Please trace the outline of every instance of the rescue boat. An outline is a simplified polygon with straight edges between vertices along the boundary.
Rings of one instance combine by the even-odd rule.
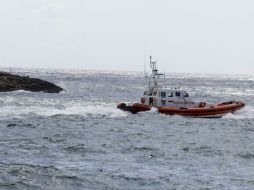
[[[206,102],[194,102],[187,92],[178,88],[169,88],[162,85],[157,82],[163,74],[159,73],[156,61],[152,61],[152,57],[150,55],[150,66],[152,70],[152,74],[149,78],[149,83],[148,87],[141,98],[140,102],[134,103],[119,103],[116,108],[130,112],[134,114],[145,111],[149,111],[156,107],[159,113],[169,115],[176,115],[192,117],[211,118],[220,118],[225,115],[229,113],[233,113],[238,110],[242,109],[246,105],[240,101],[231,101],[215,104],[210,103]]]

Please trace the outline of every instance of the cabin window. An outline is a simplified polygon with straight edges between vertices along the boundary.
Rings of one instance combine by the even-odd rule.
[[[172,92],[171,91],[168,95],[168,97],[173,97],[174,93]]]
[[[145,91],[143,95],[147,95],[147,91]]]
[[[179,92],[175,92],[175,96],[180,97],[181,97],[181,93]]]
[[[153,94],[153,96],[157,96],[157,91],[154,91]]]
[[[183,97],[189,97],[188,93],[184,92],[183,95]]]
[[[161,98],[165,98],[166,96],[166,92],[160,92],[160,94]]]
[[[166,101],[165,100],[161,100],[162,105],[165,105],[166,103]]]

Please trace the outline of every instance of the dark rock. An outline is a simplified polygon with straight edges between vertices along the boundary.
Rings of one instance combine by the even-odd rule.
[[[5,92],[18,90],[22,90],[34,92],[40,92],[40,91],[48,93],[58,93],[65,89],[46,81],[40,79],[34,78],[30,78],[29,76],[25,76],[13,75],[9,73],[5,72],[0,72],[0,92]]]
[[[18,125],[16,124],[10,123],[12,124],[8,124],[7,127],[16,127]]]
[[[186,148],[181,149],[186,152],[190,151],[190,148],[188,147],[184,147]]]

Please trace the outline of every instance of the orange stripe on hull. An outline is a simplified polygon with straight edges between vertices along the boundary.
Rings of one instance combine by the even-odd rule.
[[[158,111],[163,114],[170,115],[177,115],[195,117],[210,117],[214,116],[217,117],[221,117],[226,114],[229,113],[242,109],[245,105],[244,103],[240,102],[232,102],[230,103],[224,103],[213,106],[215,107],[193,108],[177,108],[161,107],[157,107]],[[122,103],[117,106],[121,110],[125,111],[129,111],[134,114],[143,111],[147,111],[151,110],[152,107],[144,104],[138,103],[134,103],[133,105],[127,106],[126,104]]]
[[[158,111],[161,113],[169,115],[175,115],[190,116],[194,117],[203,116],[222,115],[233,112],[239,110],[244,107],[244,104],[242,103],[235,103],[231,105],[228,105],[218,106],[211,108],[191,108],[187,109],[173,108],[158,108]]]

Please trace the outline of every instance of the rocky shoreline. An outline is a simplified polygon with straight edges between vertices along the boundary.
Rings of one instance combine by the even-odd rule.
[[[39,79],[35,78],[31,78],[28,76],[24,76],[14,75],[10,73],[0,71],[0,92],[7,92],[19,90],[22,90],[34,92],[56,93],[58,93],[64,90],[63,88],[52,83]]]

